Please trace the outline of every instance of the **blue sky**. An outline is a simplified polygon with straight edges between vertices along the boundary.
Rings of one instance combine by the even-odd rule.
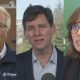
[[[49,6],[53,11],[57,5],[59,1],[59,0],[15,0],[17,1],[16,6],[16,12],[17,10],[16,14],[17,13],[16,17],[17,15],[17,19],[22,19],[23,14],[25,10],[30,4],[37,5],[42,5],[46,7],[47,6]],[[62,0],[60,0],[60,4],[61,3],[63,7],[64,5],[64,1]]]

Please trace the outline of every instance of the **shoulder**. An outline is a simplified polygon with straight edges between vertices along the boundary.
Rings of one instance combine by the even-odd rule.
[[[16,51],[13,51],[6,43],[6,47],[7,49],[5,57],[7,57],[11,59],[16,59]]]
[[[8,44],[5,44],[7,49],[7,52],[16,53],[16,51],[13,51]]]
[[[27,59],[31,58],[32,54],[32,49],[31,49],[27,51],[19,54],[17,56],[18,59]]]
[[[61,53],[62,55],[63,51],[62,51],[56,47],[57,52]]]
[[[19,70],[23,70],[26,65],[29,66],[27,65],[31,64],[32,60],[32,49],[31,49],[27,51],[19,54],[16,56],[17,65],[18,69],[19,72]],[[25,63],[26,63],[26,64],[25,65]],[[23,65],[24,65],[24,66],[23,67]],[[23,72],[24,71],[22,71],[22,72]]]
[[[74,65],[75,66],[77,66],[79,64],[80,60],[80,59],[76,58],[77,59],[73,59],[69,57],[65,57],[65,65],[68,67],[70,67]]]
[[[80,60],[78,59],[73,59],[69,57],[65,57],[64,63],[65,65],[64,64],[65,72],[70,71],[76,71],[79,67]]]
[[[65,63],[64,68],[64,79],[68,80],[76,80],[77,78],[77,74],[80,68],[79,65],[80,60],[78,59],[73,59],[69,57],[65,57],[65,61],[64,65]],[[67,78],[68,79],[66,79],[66,78]]]
[[[63,57],[64,56],[64,52],[59,49],[56,47],[57,55]]]

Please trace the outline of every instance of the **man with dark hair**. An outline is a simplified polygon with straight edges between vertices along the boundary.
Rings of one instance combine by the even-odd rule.
[[[31,48],[30,50],[18,55],[18,58],[20,62],[20,66],[23,73],[24,73],[23,77],[25,78],[22,80],[44,80],[42,79],[47,80],[50,76],[50,80],[54,80],[54,79],[58,80],[62,80],[63,78],[63,72],[64,64],[63,66],[64,59],[63,52],[56,48],[51,42],[52,42],[52,38],[55,33],[56,29],[56,28],[53,21],[53,16],[52,11],[48,8],[43,7],[39,5],[35,5],[31,6],[31,4],[25,11],[23,16],[23,20],[24,34],[26,38],[26,40],[27,38],[32,46],[32,50]]]

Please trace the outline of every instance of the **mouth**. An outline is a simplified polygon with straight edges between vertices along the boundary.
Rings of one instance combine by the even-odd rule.
[[[40,43],[41,42],[45,40],[43,39],[36,39],[35,42]]]

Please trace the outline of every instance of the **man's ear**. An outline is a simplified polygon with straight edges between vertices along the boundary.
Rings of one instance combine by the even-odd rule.
[[[6,36],[6,40],[8,37],[10,32],[7,30],[5,32]]]
[[[56,32],[56,28],[54,24],[52,26],[52,31],[54,35]]]

